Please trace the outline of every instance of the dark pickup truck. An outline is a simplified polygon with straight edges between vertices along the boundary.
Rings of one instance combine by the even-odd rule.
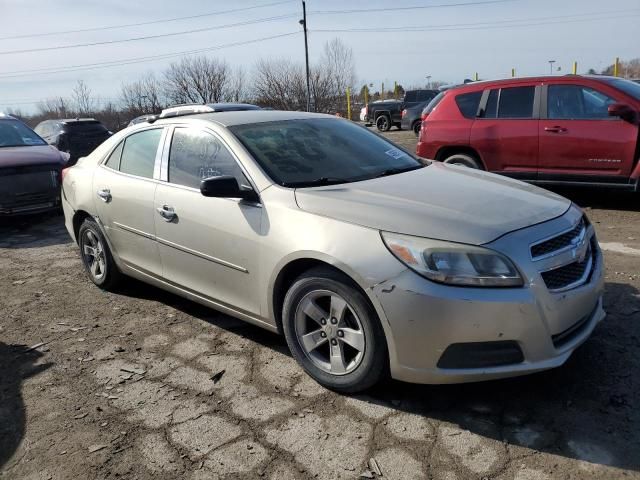
[[[393,125],[401,129],[402,111],[405,109],[430,100],[440,93],[436,90],[425,90],[410,90],[406,91],[403,101],[393,99],[389,100],[370,102],[367,106],[365,117],[368,124],[375,124],[379,131],[388,131]]]

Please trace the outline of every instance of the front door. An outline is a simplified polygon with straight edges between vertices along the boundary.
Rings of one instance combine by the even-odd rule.
[[[256,285],[263,210],[261,205],[237,199],[204,197],[199,190],[201,180],[213,176],[234,175],[241,184],[248,184],[247,179],[234,156],[226,146],[214,133],[204,129],[189,127],[176,127],[173,131],[167,160],[162,175],[166,181],[159,185],[155,194],[155,229],[163,266],[163,277],[172,283],[203,295],[225,306],[231,306],[246,313],[257,315],[260,311]]]
[[[104,226],[111,245],[120,259],[130,267],[159,276],[162,270],[159,253],[155,240],[154,209],[154,197],[158,181],[154,179],[154,169],[157,156],[159,161],[158,147],[163,133],[163,128],[153,128],[134,133],[123,140],[113,151],[104,163],[95,171],[93,188],[98,215],[101,222]]]
[[[539,88],[534,85],[526,85],[491,90],[483,101],[481,116],[473,123],[469,144],[479,152],[486,166],[487,170],[517,178],[532,180],[536,178],[538,163],[538,122]]]
[[[616,181],[625,182],[630,174],[638,136],[638,126],[608,114],[608,106],[617,101],[610,96],[587,86],[564,84],[556,84],[547,86],[546,116],[540,120],[540,161],[539,172],[541,180]]]

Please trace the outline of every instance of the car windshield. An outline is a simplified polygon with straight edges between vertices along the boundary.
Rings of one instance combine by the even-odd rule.
[[[44,145],[47,143],[27,126],[18,120],[0,120],[0,147],[16,147],[25,146]]]
[[[353,182],[394,174],[423,167],[422,163],[411,154],[364,128],[344,120],[325,118],[301,119],[238,125],[229,128],[249,151],[265,171],[276,183],[288,187],[305,187]]]
[[[640,84],[627,80],[618,78],[609,80],[609,83],[614,87],[624,92],[638,100],[640,100]]]

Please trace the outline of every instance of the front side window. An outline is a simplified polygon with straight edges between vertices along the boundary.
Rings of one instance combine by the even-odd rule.
[[[608,112],[608,105],[615,103],[614,99],[606,95],[591,88],[575,85],[551,85],[548,87],[547,102],[547,115],[549,119],[606,119],[610,118]]]
[[[232,154],[216,137],[209,133],[201,130],[190,128],[176,128],[173,135],[169,156],[168,182],[176,184],[199,189],[202,180],[211,177],[227,175],[234,176],[240,184],[246,183],[246,179]]]
[[[410,154],[383,138],[353,123],[336,119],[320,118],[322,119],[299,119],[239,125],[229,127],[258,163],[275,182],[286,187],[302,187],[353,182],[394,174],[423,167],[422,163]]]
[[[10,119],[8,120],[0,120],[0,147],[18,147],[40,145],[46,145],[46,142],[32,130],[24,124],[17,120]]]
[[[161,137],[162,129],[158,128],[135,133],[125,139],[120,162],[120,170],[121,172],[146,178],[153,178],[154,167],[156,154]]]

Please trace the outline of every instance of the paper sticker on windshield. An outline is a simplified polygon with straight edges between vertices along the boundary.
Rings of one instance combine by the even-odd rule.
[[[388,155],[396,159],[407,156],[407,154],[399,149],[394,148],[384,152]]]

